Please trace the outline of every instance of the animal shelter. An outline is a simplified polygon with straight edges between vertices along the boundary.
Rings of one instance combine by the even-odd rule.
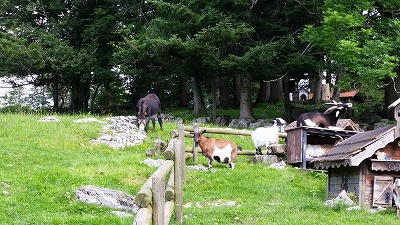
[[[350,194],[361,206],[374,207],[389,207],[393,206],[393,185],[396,178],[400,178],[400,121],[399,114],[400,104],[400,99],[388,107],[395,107],[395,117],[397,124],[366,132],[356,134],[343,141],[329,151],[321,155],[312,161],[314,168],[328,170],[328,175],[327,194],[329,198],[335,197],[343,190]]]
[[[357,126],[351,119],[339,119],[336,125],[337,129],[333,129],[303,126],[299,127],[296,126],[296,121],[288,125],[286,129],[287,135],[287,163],[294,165],[301,165],[303,169],[311,166],[313,159],[333,148],[335,144],[355,134],[359,133]]]

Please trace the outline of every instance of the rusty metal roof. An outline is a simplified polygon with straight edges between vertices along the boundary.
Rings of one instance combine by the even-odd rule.
[[[349,159],[353,156],[363,151],[365,147],[375,142],[380,139],[386,134],[394,130],[395,126],[389,126],[383,128],[353,135],[336,146],[329,151],[323,154],[319,157],[313,160],[313,162],[329,162],[345,160]]]

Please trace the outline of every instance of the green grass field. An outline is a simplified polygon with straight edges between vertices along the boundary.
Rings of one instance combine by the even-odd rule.
[[[77,201],[74,192],[82,186],[89,184],[122,191],[133,196],[156,168],[146,166],[141,162],[146,159],[145,151],[154,146],[154,141],[158,136],[165,141],[169,140],[169,131],[178,128],[176,124],[166,123],[162,132],[157,125],[155,132],[150,128],[147,140],[142,144],[117,150],[105,145],[96,145],[90,141],[98,137],[103,124],[93,123],[73,123],[76,119],[92,117],[103,118],[91,115],[77,115],[73,116],[55,115],[62,122],[37,122],[44,115],[26,114],[0,114],[0,224],[132,224],[134,217],[120,218],[112,214],[113,209],[87,204]],[[187,170],[187,179],[183,187],[184,215],[184,224],[203,225],[216,224],[391,224],[398,222],[393,208],[373,215],[365,210],[348,212],[341,206],[330,209],[323,205],[326,198],[326,175],[322,173],[305,171],[290,167],[283,170],[271,169],[265,164],[251,164],[248,156],[239,156],[234,170],[230,170],[227,165],[214,163],[215,172]],[[250,137],[228,136],[220,136],[234,141],[245,149],[253,149]],[[198,163],[207,166],[207,160],[200,154]],[[233,202],[232,206],[215,206],[216,202],[221,204]],[[193,160],[188,160],[187,165],[194,165]],[[185,140],[189,145],[192,140]]]

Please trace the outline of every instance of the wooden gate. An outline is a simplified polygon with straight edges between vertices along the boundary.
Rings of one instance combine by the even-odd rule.
[[[376,207],[380,206],[383,207],[390,207],[392,206],[393,192],[393,177],[387,176],[376,176],[374,177],[373,198],[373,206]]]

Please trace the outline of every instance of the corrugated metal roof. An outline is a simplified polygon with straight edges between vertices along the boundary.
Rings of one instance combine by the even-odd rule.
[[[336,146],[329,151],[323,154],[319,157],[313,160],[315,162],[339,161],[342,160],[350,159],[351,157],[364,150],[365,147],[378,140],[382,137],[387,133],[393,130],[396,126],[389,126],[383,128],[353,135]]]

